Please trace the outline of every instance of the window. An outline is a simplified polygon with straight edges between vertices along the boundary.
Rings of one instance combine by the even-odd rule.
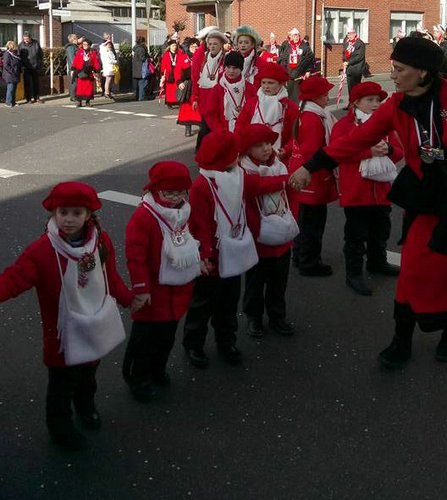
[[[17,25],[14,23],[0,23],[0,47],[5,47],[7,42],[8,41],[12,40],[13,41],[19,42],[17,39]]]
[[[196,13],[196,28],[195,32],[197,33],[202,29],[205,27],[205,13]]]
[[[416,31],[418,23],[422,25],[423,18],[423,14],[419,13],[391,12],[390,21],[390,38],[391,40],[395,37],[398,30],[401,29],[408,35],[413,31]]]
[[[359,36],[364,42],[368,42],[368,10],[336,9],[329,8],[324,10],[323,40],[328,43],[342,43],[347,33],[348,26],[354,26]]]
[[[146,9],[144,8],[137,8],[137,11],[136,16],[139,18],[146,18]]]

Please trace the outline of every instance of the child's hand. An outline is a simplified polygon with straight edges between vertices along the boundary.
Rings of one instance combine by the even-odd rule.
[[[138,294],[140,295],[135,295],[135,296],[131,304],[131,311],[132,313],[136,312],[142,308],[146,303],[150,306],[151,302],[151,295],[149,294]]]
[[[203,259],[205,260],[201,260],[200,266],[201,270],[201,273],[205,275],[209,275],[210,272],[214,269],[214,265],[212,264],[208,258]]]

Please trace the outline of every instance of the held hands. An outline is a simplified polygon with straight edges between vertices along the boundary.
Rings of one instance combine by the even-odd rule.
[[[186,87],[185,86],[184,82],[182,82],[178,84],[178,88],[181,90],[182,90]]]
[[[387,155],[389,151],[389,147],[387,143],[383,140],[380,141],[380,142],[371,148],[371,153],[373,157],[382,157]]]
[[[206,259],[201,260],[200,265],[201,273],[204,275],[209,275],[212,270],[214,269],[214,265],[212,264],[208,258],[204,258]]]
[[[310,184],[311,180],[311,175],[308,170],[303,167],[298,168],[290,177],[288,183],[294,190],[299,191],[306,187]]]
[[[146,303],[150,306],[151,302],[151,295],[147,293],[145,294],[141,294],[135,295],[130,307],[132,313],[136,312],[142,308]]]

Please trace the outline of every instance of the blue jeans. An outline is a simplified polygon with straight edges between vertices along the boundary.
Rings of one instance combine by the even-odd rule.
[[[145,99],[145,94],[146,88],[148,84],[148,80],[147,79],[139,78],[134,78],[134,89],[136,93],[136,100],[140,101],[144,101]]]
[[[7,83],[6,94],[6,104],[14,106],[16,103],[16,95],[17,83]]]

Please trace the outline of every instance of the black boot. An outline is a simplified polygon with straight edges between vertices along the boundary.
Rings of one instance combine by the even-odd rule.
[[[362,274],[356,276],[346,275],[346,285],[359,294],[363,296],[372,296],[372,291],[367,285]]]
[[[367,263],[366,269],[372,274],[380,274],[386,276],[398,276],[400,272],[400,266],[391,264],[389,262],[385,262],[382,264],[378,265]]]
[[[192,132],[192,125],[185,125],[185,137],[191,137],[193,135]]]
[[[50,421],[47,421],[47,426],[49,434],[54,443],[66,450],[71,451],[76,451],[86,447],[87,443],[88,443],[85,437],[75,428],[71,418],[64,418],[60,419],[54,419]]]
[[[445,329],[442,334],[441,340],[440,341],[437,346],[436,350],[436,354],[435,356],[437,360],[443,362],[447,362],[447,329]]]
[[[396,318],[395,334],[391,344],[379,354],[379,360],[382,366],[389,369],[396,369],[403,368],[410,359],[411,358],[412,342],[413,333],[415,324],[415,320],[404,320]]]
[[[255,338],[259,338],[263,337],[263,329],[262,318],[260,317],[255,317],[247,316],[247,334]]]

